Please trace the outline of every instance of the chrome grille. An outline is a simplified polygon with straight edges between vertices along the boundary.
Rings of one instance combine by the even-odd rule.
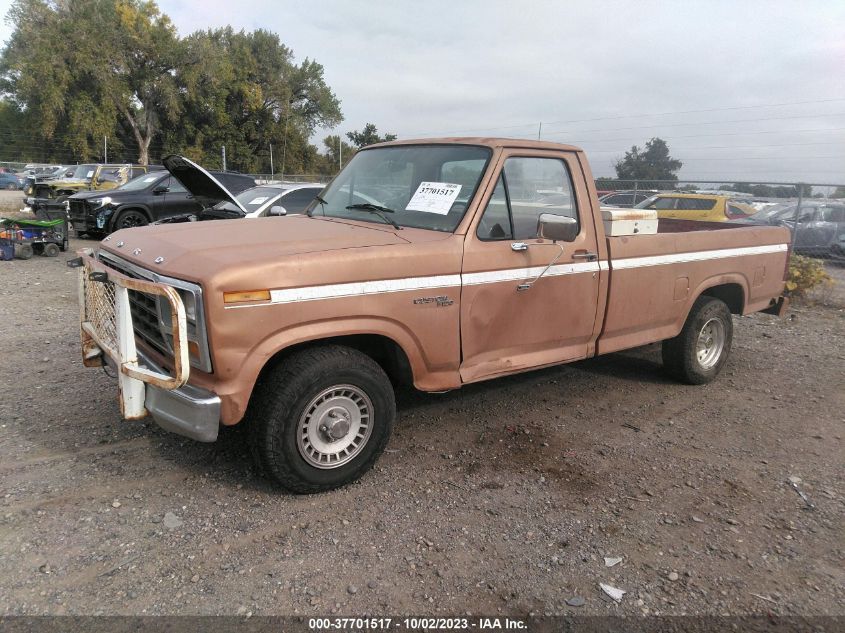
[[[169,355],[171,352],[163,337],[159,326],[158,303],[156,297],[140,292],[128,289],[128,294],[133,324],[137,342],[145,343],[164,355]],[[102,258],[108,266],[129,277],[139,279],[145,278],[110,258]]]

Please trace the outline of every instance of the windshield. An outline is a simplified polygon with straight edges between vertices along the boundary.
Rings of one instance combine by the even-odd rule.
[[[168,172],[151,175],[145,174],[138,177],[115,189],[122,191],[137,191],[146,189],[158,181],[160,181],[169,176]]]
[[[315,200],[308,209],[314,215],[322,215],[388,224],[391,220],[401,227],[413,227],[448,232],[453,232],[462,218],[484,172],[491,154],[491,149],[475,146],[447,145],[407,145],[371,149],[358,152],[343,171],[335,178],[322,195],[323,203]],[[372,211],[387,215],[387,221]]]
[[[257,211],[282,194],[283,190],[278,187],[254,187],[241,192],[235,196],[236,200],[250,213]],[[241,211],[231,200],[225,200],[214,205],[214,209],[224,209],[241,212]]]
[[[83,165],[78,165],[74,171],[72,178],[80,180],[90,180],[92,179],[97,166],[98,165],[92,164],[81,164]]]

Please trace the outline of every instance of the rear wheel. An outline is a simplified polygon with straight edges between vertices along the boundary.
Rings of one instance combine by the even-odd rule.
[[[60,251],[60,247],[56,244],[52,243],[49,243],[44,245],[42,252],[42,255],[48,257],[57,257]]]
[[[142,212],[137,210],[130,209],[121,212],[115,220],[113,228],[114,230],[118,230],[128,228],[132,228],[149,224],[149,221],[146,215]]]
[[[674,378],[689,384],[703,384],[711,381],[718,375],[728,358],[732,342],[733,324],[730,311],[724,301],[708,296],[702,296],[696,300],[679,335],[674,338],[663,341],[662,348],[663,363],[665,368]]]
[[[8,183],[5,188],[8,190],[17,190],[21,188],[19,186],[14,184],[15,183]]]
[[[258,466],[274,481],[294,493],[313,493],[332,489],[354,481],[371,468],[386,446],[396,415],[394,394],[388,377],[378,364],[366,355],[353,349],[339,346],[325,346],[297,352],[264,375],[257,386],[247,414],[252,452]]]

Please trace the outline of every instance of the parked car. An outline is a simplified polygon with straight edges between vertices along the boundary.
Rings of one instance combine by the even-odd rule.
[[[246,218],[255,218],[276,215],[294,215],[304,213],[316,196],[325,188],[325,184],[317,183],[281,183],[260,185],[242,192],[236,196],[237,201],[242,209]],[[232,201],[226,200],[215,205],[214,209],[239,209]]]
[[[0,173],[0,188],[10,190],[18,190],[23,187],[23,183],[16,175],[9,173]]]
[[[26,175],[24,179],[24,192],[28,195],[34,194],[36,184],[48,181],[53,181],[64,180],[72,178],[76,170],[76,166],[72,165],[70,166],[58,166],[38,172]]]
[[[779,223],[789,228],[793,235],[793,250],[799,254],[821,257],[826,257],[837,254],[840,243],[840,238],[845,232],[845,204],[837,202],[824,202],[808,201],[801,204],[796,226],[795,215],[796,205],[782,211],[778,216]]]
[[[256,218],[274,215],[291,215],[303,213],[326,185],[319,183],[284,183],[260,185],[244,190],[227,187],[224,181],[220,182],[219,172],[210,172],[185,157],[174,155],[166,157],[163,161],[165,167],[194,195],[208,199],[217,199],[217,203],[204,209],[198,213],[194,212],[163,219],[160,223],[173,223],[221,219]]]
[[[659,193],[636,205],[635,208],[658,210],[658,218],[668,218],[718,222],[722,222],[752,216],[756,212],[750,205],[725,195],[692,193]]]
[[[655,194],[656,191],[632,191],[620,191],[607,194],[600,197],[598,202],[603,206],[609,206],[625,208],[630,208],[646,200]]]
[[[727,362],[733,335],[732,314],[783,313],[789,233],[785,228],[654,220],[655,213],[600,208],[589,181],[586,155],[576,148],[542,141],[474,138],[403,141],[373,145],[358,151],[305,214],[257,221],[223,220],[198,229],[192,224],[150,226],[117,232],[72,263],[80,267],[82,360],[86,366],[117,366],[122,416],[134,420],[149,413],[163,428],[205,442],[217,441],[220,426],[248,421],[251,451],[259,467],[279,485],[299,493],[319,492],[347,484],[368,471],[386,447],[396,418],[394,385],[406,383],[429,393],[661,341],[664,366],[678,380],[697,385],[714,380]],[[103,302],[102,297],[115,288],[127,287],[126,301]],[[557,203],[537,203],[542,191],[566,191]]]
[[[139,176],[152,171],[164,169],[158,165],[102,164],[86,164],[77,166],[71,178],[63,178],[38,182],[34,185],[33,198],[61,201],[75,193],[86,190],[99,191],[113,189]]]
[[[227,195],[212,196],[196,195],[190,192],[166,170],[158,170],[138,177],[127,183],[109,191],[83,192],[70,196],[67,201],[70,221],[78,234],[87,234],[92,237],[105,235],[119,229],[141,226],[174,216],[196,213],[206,207],[227,199]],[[210,172],[224,184],[229,192],[240,192],[256,184],[252,177],[239,174],[223,172]]]
[[[47,217],[55,214],[67,207],[66,201],[68,197],[82,191],[108,191],[123,185],[131,179],[144,174],[163,170],[162,166],[158,165],[145,166],[125,164],[121,165],[88,164],[77,166],[72,177],[38,183],[34,185],[35,195],[25,198],[25,204],[39,217]]]

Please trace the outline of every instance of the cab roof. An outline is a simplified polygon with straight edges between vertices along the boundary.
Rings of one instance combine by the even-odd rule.
[[[362,148],[384,147],[404,145],[459,144],[485,146],[493,149],[504,148],[537,149],[562,151],[583,151],[579,147],[547,141],[526,139],[501,138],[496,137],[441,137],[437,138],[404,139],[375,144]]]

